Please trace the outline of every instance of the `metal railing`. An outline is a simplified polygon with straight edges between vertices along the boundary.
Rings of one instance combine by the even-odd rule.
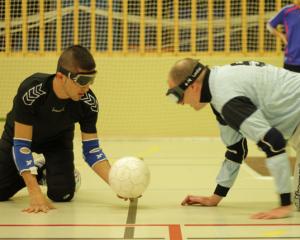
[[[210,0],[205,1],[205,14],[199,14],[200,8],[200,2],[196,0],[184,1],[175,0],[171,1],[161,0],[154,1],[144,0],[131,1],[125,0],[119,2],[118,9],[115,0],[106,0],[104,5],[100,6],[98,1],[90,0],[88,6],[79,0],[74,0],[71,5],[66,4],[67,0],[34,0],[39,10],[29,16],[30,9],[29,4],[33,4],[31,0],[21,0],[21,5],[18,17],[12,17],[13,3],[9,0],[5,0],[5,9],[0,17],[0,55],[12,55],[16,54],[33,55],[53,53],[58,54],[69,44],[81,44],[90,48],[92,53],[97,53],[109,55],[116,54],[126,55],[130,54],[141,55],[150,54],[158,55],[169,54],[173,55],[184,54],[195,55],[199,53],[214,54],[218,53],[225,54],[240,53],[244,55],[255,54],[263,55],[270,54],[279,54],[283,51],[280,40],[272,36],[266,39],[267,31],[265,26],[267,21],[281,8],[283,4],[281,0],[274,0],[274,6],[267,8],[265,1],[260,0],[256,10],[257,14],[248,14],[250,1],[244,0],[226,0],[220,1],[224,7],[220,14],[214,5],[216,1]],[[39,45],[33,49],[30,45],[29,35],[32,28],[38,28],[38,35],[34,37]],[[238,8],[234,14],[232,14],[233,4],[237,4]],[[133,1],[135,9],[135,14],[130,14]],[[182,9],[187,11],[186,17],[182,17]],[[84,16],[86,28],[82,26],[82,16]],[[235,45],[234,34],[236,38],[240,39],[239,43]],[[46,9],[47,2],[52,3],[52,7]],[[249,33],[248,29],[256,29],[253,33]],[[88,37],[80,37],[83,31]],[[71,36],[72,40],[65,41],[65,38]],[[66,21],[66,16],[73,19]],[[49,33],[54,41],[49,40]],[[134,33],[131,28],[139,30]],[[47,41],[51,41],[51,48]],[[66,29],[70,29],[66,35]],[[149,14],[149,7],[152,12]],[[186,1],[186,6],[182,6]]]

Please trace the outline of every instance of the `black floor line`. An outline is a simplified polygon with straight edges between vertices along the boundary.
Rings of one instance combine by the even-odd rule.
[[[136,222],[137,207],[138,203],[138,198],[134,198],[136,199],[131,199],[129,205],[128,213],[127,217],[126,224],[135,224]],[[133,239],[134,237],[135,227],[133,226],[129,226],[125,228],[124,235],[124,239]]]

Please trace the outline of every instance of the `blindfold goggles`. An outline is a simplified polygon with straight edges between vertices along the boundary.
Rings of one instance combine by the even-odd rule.
[[[206,66],[205,66],[200,63],[198,63],[195,67],[191,75],[186,78],[182,83],[177,86],[172,88],[167,91],[166,96],[167,96],[174,102],[179,103],[183,101],[184,93],[187,88],[192,84],[194,83],[204,69],[208,67]]]
[[[97,73],[95,70],[90,72],[78,73],[74,73],[69,71],[61,66],[60,65],[57,71],[60,72],[67,77],[71,79],[75,82],[79,84],[80,86],[84,86],[88,84],[92,84],[93,83]]]

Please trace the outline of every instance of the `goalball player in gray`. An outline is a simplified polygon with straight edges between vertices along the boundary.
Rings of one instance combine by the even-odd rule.
[[[300,121],[300,74],[260,62],[250,61],[237,62],[232,64],[218,67],[208,68],[194,59],[187,58],[176,62],[169,72],[168,79],[169,90],[166,95],[180,104],[189,105],[198,111],[209,104],[219,124],[221,138],[227,148],[225,158],[216,180],[217,184],[213,194],[209,197],[188,195],[183,201],[182,205],[199,204],[205,206],[217,206],[233,185],[239,171],[240,165],[247,155],[247,143],[246,138],[253,140],[266,155],[266,164],[275,181],[276,189],[280,199],[280,206],[274,209],[254,214],[251,218],[262,219],[283,218],[289,216],[293,210],[292,203],[291,169],[285,149],[286,141],[291,139],[297,151],[297,162],[299,162],[300,144],[300,128],[296,131]],[[299,210],[299,189],[295,189],[295,205]],[[297,183],[300,178],[295,175]]]

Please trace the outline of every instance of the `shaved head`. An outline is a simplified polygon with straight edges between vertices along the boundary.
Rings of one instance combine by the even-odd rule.
[[[177,61],[171,69],[169,73],[169,76],[176,85],[178,85],[183,82],[186,78],[192,74],[194,69],[198,62],[198,60],[190,58],[184,58],[184,59]]]
[[[64,50],[64,51],[61,55],[58,61],[58,63],[57,70],[59,66],[61,66],[68,70],[72,72],[79,72],[83,70],[86,71],[91,71],[95,69],[96,65],[92,55],[91,54],[86,48],[79,45],[74,45]]]

